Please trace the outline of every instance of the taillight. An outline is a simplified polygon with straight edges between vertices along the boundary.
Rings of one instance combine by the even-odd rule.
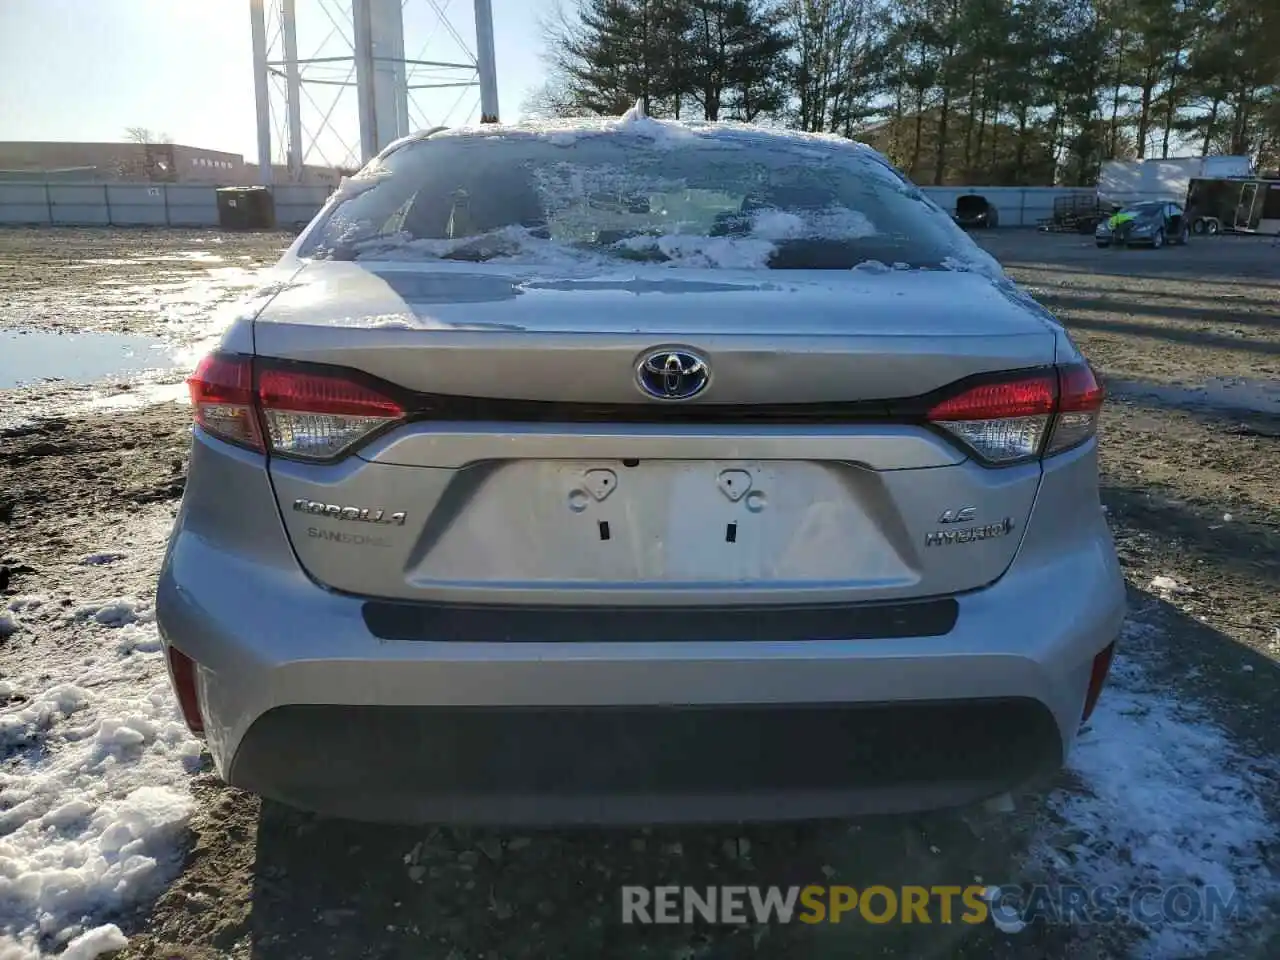
[[[988,462],[1006,464],[1035,457],[1040,453],[1057,397],[1057,376],[1050,371],[998,382],[985,383],[972,387],[935,405],[928,413],[928,419],[961,440]]]
[[[405,409],[397,402],[341,368],[305,367],[236,355],[213,354],[203,359],[188,381],[196,423],[215,437],[249,448],[305,460],[321,461],[334,459],[385,426],[403,419]]]
[[[166,648],[172,683],[184,721],[193,733],[203,733],[204,723],[199,704],[195,662],[172,646]]]
[[[1011,374],[1009,379],[990,381],[972,386],[934,405],[927,414],[928,420],[958,438],[988,463],[1006,465],[1070,449],[1095,435],[1103,393],[1088,365],[1078,364],[1027,374]]]
[[[254,405],[251,358],[245,356],[212,354],[203,358],[187,382],[196,423],[212,435],[232,443],[262,451],[262,438]]]
[[[259,374],[257,394],[272,451],[300,459],[327,460],[334,458],[380,429],[401,419],[406,411],[396,401],[336,370],[319,372],[309,369],[296,369],[287,367],[265,368]]]
[[[1045,453],[1049,455],[1069,449],[1082,443],[1096,435],[1100,413],[1105,392],[1087,363],[1059,367],[1059,390],[1058,411]]]

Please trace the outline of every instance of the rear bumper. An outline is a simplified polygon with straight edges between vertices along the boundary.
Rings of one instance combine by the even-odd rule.
[[[1092,444],[1047,471],[1015,563],[995,585],[958,597],[955,624],[942,634],[851,639],[569,641],[525,635],[523,641],[380,638],[369,628],[362,600],[328,591],[307,579],[290,550],[264,473],[249,453],[221,451],[222,473],[194,469],[158,586],[157,617],[162,636],[194,660],[206,735],[217,769],[229,782],[300,807],[363,819],[552,823],[818,817],[945,807],[999,793],[1062,762],[1076,735],[1094,656],[1116,638],[1124,613],[1123,584],[1109,533],[1096,504],[1079,495],[1080,484],[1097,483]],[[261,531],[253,541],[223,542],[225,529]]]

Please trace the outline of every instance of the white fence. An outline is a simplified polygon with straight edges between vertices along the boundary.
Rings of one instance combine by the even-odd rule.
[[[216,187],[203,185],[107,183],[77,184],[15,181],[0,183],[0,225],[155,226],[190,227],[217,227],[219,222]],[[323,205],[332,189],[326,186],[287,184],[272,187],[277,222],[282,228],[308,222]]]
[[[0,182],[0,225],[63,225],[217,227],[218,217],[215,187],[202,185],[101,183],[87,184],[59,184],[40,182]],[[924,192],[945,210],[953,210],[957,196],[974,193],[985,197],[997,210],[1000,227],[1032,226],[1052,216],[1055,198],[1081,192],[1081,188],[1049,187],[979,187],[923,187]],[[284,228],[307,223],[320,210],[331,191],[331,187],[289,184],[272,186],[277,223]]]
[[[1093,188],[1067,187],[1012,187],[990,186],[934,187],[921,187],[924,193],[945,210],[953,212],[957,197],[969,194],[982,196],[997,209],[999,227],[1033,227],[1053,216],[1055,198],[1081,194],[1094,195]]]

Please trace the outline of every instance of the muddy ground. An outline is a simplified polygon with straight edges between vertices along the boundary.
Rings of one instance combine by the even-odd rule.
[[[207,770],[193,780],[198,803],[176,881],[137,908],[113,919],[131,936],[127,958],[486,957],[1099,957],[1123,955],[1140,938],[1125,928],[1035,927],[1011,937],[991,927],[826,926],[815,928],[630,927],[619,923],[616,892],[622,884],[957,883],[1002,881],[1015,872],[1031,833],[1052,830],[1036,789],[1019,797],[1013,815],[977,810],[849,823],[683,829],[530,832],[377,827],[313,818],[226,789]],[[1104,496],[1131,589],[1132,608],[1161,629],[1159,643],[1133,650],[1162,685],[1205,708],[1256,758],[1280,754],[1280,408],[1280,248],[1256,239],[1223,238],[1156,252],[1096,250],[1090,238],[1009,230],[981,238],[1023,284],[1060,316],[1111,386],[1102,443]],[[72,561],[114,542],[141,517],[172,513],[183,487],[189,413],[173,404],[101,414],[75,413],[0,432],[0,593],[69,594]],[[166,323],[140,291],[135,305],[102,298],[102,290],[191,279],[218,264],[188,257],[121,263],[216,247],[224,265],[266,263],[286,237],[107,231],[0,231],[0,327],[73,327],[166,335]],[[1280,956],[1280,924],[1260,904],[1216,952],[1240,958]],[[149,599],[162,545],[157,539],[141,563],[100,573],[112,591]],[[47,639],[17,636],[0,649],[0,665],[40,658]],[[1280,822],[1280,789],[1273,784],[1264,801]],[[1156,575],[1176,578],[1178,591],[1150,590]],[[1280,873],[1280,850],[1263,856]]]

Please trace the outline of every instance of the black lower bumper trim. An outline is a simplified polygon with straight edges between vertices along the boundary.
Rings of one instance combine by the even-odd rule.
[[[827,641],[942,636],[952,631],[958,617],[958,603],[952,598],[908,602],[833,605],[730,607],[588,607],[505,606],[368,601],[363,606],[363,618],[369,630],[381,639],[413,641],[558,641],[562,642],[761,641]]]
[[[451,708],[392,706],[297,705],[273,709],[253,723],[234,757],[229,778],[232,784],[296,806],[359,819],[599,820],[664,817],[656,807],[678,811],[681,798],[704,820],[718,813],[730,819],[759,810],[763,819],[948,806],[1011,789],[1062,764],[1062,742],[1051,712],[1036,700],[1014,698],[965,701],[819,705],[767,705],[700,707]]]

